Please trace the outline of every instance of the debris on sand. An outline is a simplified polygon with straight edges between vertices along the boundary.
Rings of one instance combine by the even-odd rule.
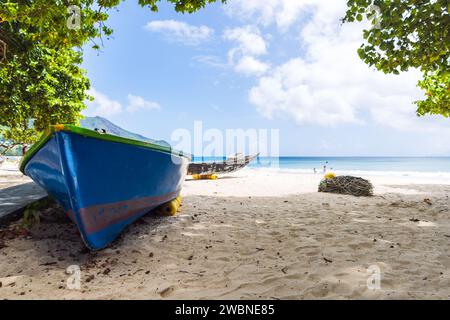
[[[358,196],[373,196],[373,186],[370,181],[364,179],[359,177],[345,176],[338,176],[328,179],[324,179],[320,182],[318,191],[323,192],[343,194]]]
[[[323,257],[323,258],[326,263],[332,263],[333,261],[332,260],[325,257]]]

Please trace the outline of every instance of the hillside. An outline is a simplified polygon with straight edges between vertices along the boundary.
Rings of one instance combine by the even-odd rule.
[[[86,117],[80,121],[80,126],[88,129],[93,130],[96,128],[101,129],[105,129],[109,135],[110,134],[131,139],[157,144],[169,147],[171,146],[165,141],[160,141],[154,140],[132,132],[126,130],[118,126],[106,119],[101,117]],[[22,151],[22,147],[17,147],[9,152],[8,152],[7,156],[21,156]],[[2,137],[0,134],[0,142],[2,141]]]

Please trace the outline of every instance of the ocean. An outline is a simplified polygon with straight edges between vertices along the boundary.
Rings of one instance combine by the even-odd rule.
[[[270,168],[291,171],[297,171],[305,173],[314,173],[314,169],[319,173],[323,172],[325,165],[327,171],[333,171],[340,174],[363,174],[382,175],[419,176],[442,177],[450,178],[450,157],[286,157],[274,158],[260,157],[248,166],[251,168]],[[194,157],[194,162],[209,161],[223,161],[223,158],[205,157]]]

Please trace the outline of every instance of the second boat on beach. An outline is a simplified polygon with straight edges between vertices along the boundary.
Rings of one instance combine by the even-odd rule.
[[[235,172],[244,168],[247,166],[259,156],[259,154],[244,157],[238,154],[237,155],[221,162],[209,162],[195,163],[191,163],[188,168],[188,175],[208,175],[227,174]]]
[[[190,160],[189,157],[168,147],[105,134],[70,125],[57,125],[48,130],[42,137],[26,154],[21,164],[21,171],[46,190],[65,210],[69,216],[77,225],[81,235],[87,246],[94,250],[104,248],[116,238],[124,228],[151,210],[176,199],[180,194]]]

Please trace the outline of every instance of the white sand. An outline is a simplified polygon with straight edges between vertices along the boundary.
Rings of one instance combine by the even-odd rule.
[[[5,161],[0,167],[0,189],[11,187],[15,185],[31,182],[31,179],[25,176],[19,171],[17,162]]]
[[[0,298],[101,299],[205,299],[209,298],[254,299],[306,299],[429,298],[450,299],[450,236],[449,183],[425,177],[381,176],[368,176],[375,184],[375,197],[366,198],[320,193],[315,192],[322,175],[266,170],[247,169],[215,181],[187,181],[184,190],[184,204],[179,217],[163,218],[149,215],[126,230],[121,238],[108,249],[93,253],[86,251],[74,226],[52,209],[42,213],[42,222],[27,236],[16,236],[3,232],[3,247],[0,251],[0,279],[4,284],[0,289]],[[81,290],[70,290],[65,287],[69,275],[64,272],[69,265],[78,265],[81,269]],[[381,289],[373,290],[368,288],[369,266],[381,270]]]
[[[251,196],[258,197],[281,197],[298,194],[317,192],[318,186],[324,174],[309,174],[296,170],[256,169],[248,169],[226,176],[219,180],[190,181],[184,186],[183,195],[197,195],[227,197]],[[412,184],[421,184],[434,185],[439,184],[450,185],[450,178],[439,178],[433,177],[437,174],[427,174],[423,173],[418,176],[407,176],[396,173],[394,174],[384,173],[367,174],[357,175],[363,178],[368,179],[374,184],[374,190],[375,194],[380,194],[392,192],[406,194],[418,194],[422,192],[408,186]]]

